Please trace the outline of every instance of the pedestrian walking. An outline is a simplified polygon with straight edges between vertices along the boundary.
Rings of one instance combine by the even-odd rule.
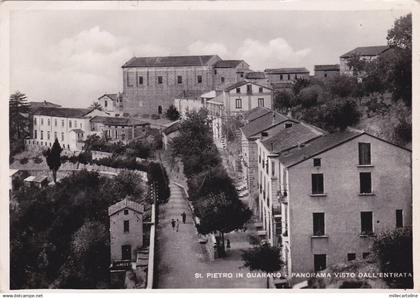
[[[177,219],[176,222],[176,232],[178,232],[179,228],[179,219]]]
[[[183,223],[184,225],[186,222],[186,215],[185,211],[181,214]]]
[[[175,229],[175,225],[176,225],[175,219],[172,218],[171,223],[173,230]]]

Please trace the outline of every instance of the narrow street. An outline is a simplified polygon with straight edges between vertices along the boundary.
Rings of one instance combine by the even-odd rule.
[[[186,201],[183,196],[180,188],[174,184],[170,184],[171,196],[168,203],[161,206],[159,217],[159,223],[157,233],[158,249],[156,257],[158,258],[157,274],[158,278],[158,288],[264,288],[266,284],[266,278],[247,278],[248,269],[244,268],[240,268],[243,264],[241,257],[241,249],[249,248],[249,245],[246,232],[233,232],[225,235],[231,242],[231,248],[228,252],[226,257],[210,262],[203,245],[199,243],[191,212]],[[230,273],[234,276],[231,278],[214,278],[208,277],[208,273]],[[180,219],[179,231],[173,230],[171,224],[171,218]],[[186,223],[182,225],[181,214],[186,211],[187,217]],[[242,273],[244,277],[240,278],[236,277],[238,273]],[[197,278],[198,274],[202,278]]]

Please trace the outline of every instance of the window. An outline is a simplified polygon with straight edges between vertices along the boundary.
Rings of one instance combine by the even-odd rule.
[[[258,107],[264,107],[264,98],[258,98]]]
[[[313,235],[316,236],[320,236],[325,235],[325,217],[324,213],[313,213]]]
[[[75,120],[74,123],[74,127],[77,128],[77,120]]]
[[[314,158],[313,161],[313,166],[316,167],[320,167],[321,165],[321,159],[319,158]]]
[[[50,140],[50,131],[47,131],[47,140]]]
[[[41,129],[41,134],[40,139],[43,140],[43,131]]]
[[[247,93],[252,93],[252,85],[247,85]]]
[[[128,72],[126,74],[127,86],[130,87],[132,86],[132,82],[130,82],[130,76]]]
[[[292,123],[285,123],[285,128],[289,128],[292,127]]]
[[[347,256],[347,261],[352,261],[356,259],[356,254],[354,253],[348,253]]]
[[[36,140],[37,136],[37,130],[34,130],[34,137]]]
[[[280,80],[283,80],[283,76],[284,75],[280,74]]]
[[[107,107],[108,105],[108,103],[105,99],[104,103],[104,107]]]
[[[158,84],[162,84],[163,82],[163,77],[162,76],[158,76],[157,80],[158,78]]]
[[[128,215],[129,214],[129,210],[127,209],[124,210],[124,215]]]
[[[143,78],[144,77],[140,76],[138,78],[138,83],[139,85],[143,85]]]
[[[62,121],[62,127],[66,126],[65,125],[65,123],[63,119]]]
[[[126,233],[129,232],[129,220],[124,220],[123,224],[124,228],[124,232]]]
[[[314,271],[321,271],[325,269],[326,269],[326,254],[315,254],[314,257]]]
[[[225,78],[223,77],[221,77],[221,83],[224,83],[225,82]]]
[[[401,209],[397,209],[396,212],[396,228],[402,228],[403,226],[403,210]]]
[[[361,231],[362,235],[368,235],[373,233],[373,214],[370,210],[369,212],[361,212]]]
[[[57,139],[57,132],[54,132],[54,140]]]
[[[236,99],[236,109],[241,109],[242,107],[242,100],[240,99]]]
[[[236,93],[240,93],[240,88],[236,88]]]
[[[359,143],[359,165],[370,165],[371,163],[371,150],[370,143]]]
[[[80,123],[80,127],[82,130],[83,127],[82,123]],[[116,116],[118,116],[117,114]]]
[[[290,80],[290,74],[288,74],[288,80]]]
[[[243,78],[244,74],[242,73],[240,73],[240,77]]]
[[[324,77],[326,78],[327,77],[327,73],[324,73]]]
[[[57,119],[54,119],[54,124],[56,128],[57,126]]]
[[[273,160],[271,163],[271,175],[274,176],[275,176],[275,164]]]
[[[259,93],[263,93],[263,87],[259,87]]]
[[[47,125],[50,126],[50,119],[47,119]]]
[[[44,122],[43,119],[44,118],[41,118],[41,124],[42,126]]]
[[[363,253],[362,254],[362,258],[365,259],[371,254],[369,252],[365,252]]]
[[[324,187],[323,174],[312,174],[312,194],[323,194],[324,192]]]
[[[371,173],[369,172],[361,172],[360,174],[359,172],[360,178],[360,193],[363,194],[368,194],[372,193],[371,177]]]
[[[34,117],[34,125],[37,125],[37,119],[38,118]]]
[[[298,77],[296,73],[294,77],[295,77],[296,80]]]
[[[125,245],[121,246],[122,255],[121,259],[124,260],[131,260],[131,246],[129,245]]]
[[[202,83],[202,77],[203,76],[199,75],[197,77],[197,83]]]
[[[178,84],[182,84],[182,76],[177,76],[177,82]]]
[[[61,141],[64,141],[64,132],[62,132],[61,135]]]
[[[69,128],[72,128],[72,122],[73,121],[69,120]]]

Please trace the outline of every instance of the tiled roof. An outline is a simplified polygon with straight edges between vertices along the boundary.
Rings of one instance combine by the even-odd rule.
[[[180,121],[178,120],[172,123],[162,131],[165,135],[168,135],[174,132],[179,130],[180,125]]]
[[[38,102],[30,101],[29,104],[32,110],[34,110],[41,107],[60,107],[62,106],[51,102],[46,101]]]
[[[127,199],[123,199],[123,200],[116,203],[117,204],[111,205],[108,209],[108,215],[110,216],[121,210],[126,208],[130,209],[139,213],[143,213],[144,211],[144,207],[143,205]]]
[[[214,65],[215,68],[235,68],[244,60],[218,60]]]
[[[265,72],[271,74],[287,74],[304,73],[309,73],[309,70],[303,67],[299,68],[285,68],[269,69],[265,69],[264,73]]]
[[[335,64],[331,65],[315,65],[314,68],[315,71],[339,71],[340,69],[340,65],[338,64]]]
[[[248,72],[245,77],[247,78],[245,79],[265,79],[266,77],[265,78],[265,73],[263,72]]]
[[[147,125],[150,123],[137,119],[122,117],[113,117],[99,116],[95,116],[89,121],[96,123],[103,123],[104,125],[111,126],[128,126]]]
[[[282,162],[285,166],[290,167],[319,154],[332,148],[342,144],[354,138],[363,134],[364,131],[350,130],[343,131],[325,135],[318,138],[306,144],[301,148],[295,148],[284,152],[279,156],[280,162]]]
[[[271,83],[271,85],[274,90],[278,90],[282,89],[291,88],[293,87],[293,83],[292,83],[289,81],[284,81],[286,82],[281,82]]]
[[[229,91],[242,86],[247,84],[251,84],[263,87],[271,90],[271,87],[267,86],[251,81],[246,80],[242,80],[240,81],[228,86],[223,90],[228,91]]]
[[[258,133],[271,127],[287,120],[289,120],[290,119],[281,114],[274,111],[270,111],[270,112],[260,117],[255,119],[244,126],[241,129],[241,130],[247,139],[248,138]]]
[[[89,113],[91,111],[88,109],[74,108],[52,107],[39,107],[32,113],[35,115],[50,116],[54,117],[73,118],[83,118],[85,114]]]
[[[384,52],[390,48],[387,46],[368,46],[366,47],[358,47],[340,56],[340,58],[348,58],[354,55],[365,56],[376,56]]]
[[[135,67],[173,67],[196,66],[203,66],[208,65],[213,60],[221,60],[217,55],[202,55],[200,56],[176,56],[154,57],[133,57],[122,66],[122,68]]]
[[[112,101],[116,101],[118,97],[118,94],[105,94],[100,97],[99,98],[105,97],[105,96],[109,97]]]
[[[203,93],[204,93],[203,90],[182,90],[184,91],[180,92],[176,98],[189,99],[191,99],[200,98]]]
[[[273,111],[266,107],[256,107],[244,113],[244,120],[248,121],[249,122],[254,120],[262,116],[271,112]]]
[[[322,132],[304,124],[300,123],[295,123],[291,127],[285,128],[280,125],[274,127],[268,131],[269,137],[262,140],[262,144],[270,151],[274,153],[278,153],[296,146],[299,144],[305,143],[316,138],[321,136]]]

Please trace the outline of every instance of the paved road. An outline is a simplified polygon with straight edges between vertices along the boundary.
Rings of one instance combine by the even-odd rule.
[[[240,232],[234,232],[227,235],[231,242],[231,247],[227,257],[210,262],[206,254],[203,246],[199,243],[191,212],[178,186],[171,184],[171,196],[169,202],[160,207],[159,222],[157,234],[158,244],[158,288],[265,288],[266,278],[247,278],[246,274],[250,272],[244,268],[238,268],[242,265],[241,254],[240,250],[249,247],[246,233]],[[214,273],[233,273],[233,278],[217,278],[207,275]],[[170,222],[172,218],[180,220],[179,231],[173,230]],[[181,214],[184,210],[187,214],[187,223],[182,225]],[[243,278],[236,277],[236,274],[243,274]],[[202,276],[198,279],[196,276]]]

